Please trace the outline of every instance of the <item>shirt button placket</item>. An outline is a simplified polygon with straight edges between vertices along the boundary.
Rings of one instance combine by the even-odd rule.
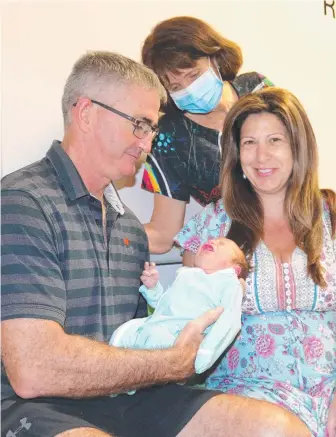
[[[290,312],[292,309],[291,286],[290,288],[289,264],[288,263],[284,263],[283,266],[283,275],[285,284],[286,304],[286,310]]]

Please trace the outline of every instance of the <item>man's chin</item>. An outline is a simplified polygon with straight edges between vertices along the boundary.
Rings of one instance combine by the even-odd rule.
[[[133,187],[135,184],[135,176],[137,172],[137,169],[134,165],[133,168],[125,169],[121,170],[117,178],[113,179],[113,181],[117,183],[117,188],[129,187]]]

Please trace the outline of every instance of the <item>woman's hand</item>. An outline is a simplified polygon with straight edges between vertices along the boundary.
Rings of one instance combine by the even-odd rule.
[[[334,397],[332,402],[329,408],[328,418],[327,427],[327,437],[336,437],[336,394],[334,394]]]

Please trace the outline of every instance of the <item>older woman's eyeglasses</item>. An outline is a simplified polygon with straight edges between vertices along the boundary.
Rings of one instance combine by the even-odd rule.
[[[130,121],[134,126],[133,134],[138,138],[142,139],[146,138],[150,133],[154,139],[158,131],[158,127],[154,127],[149,123],[143,120],[139,120],[105,104],[101,102],[91,99],[92,103],[100,106],[107,110],[112,112]]]

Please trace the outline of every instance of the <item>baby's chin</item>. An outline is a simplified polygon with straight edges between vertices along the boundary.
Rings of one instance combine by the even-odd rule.
[[[194,259],[194,267],[200,268],[204,268],[205,264],[206,264],[203,259],[202,257],[198,257],[196,253],[196,255]]]
[[[213,272],[220,270],[226,269],[233,266],[229,263],[217,263],[219,264],[208,262],[211,260],[207,260],[199,259],[196,256],[194,260],[194,265],[195,267],[203,269],[204,271]]]

